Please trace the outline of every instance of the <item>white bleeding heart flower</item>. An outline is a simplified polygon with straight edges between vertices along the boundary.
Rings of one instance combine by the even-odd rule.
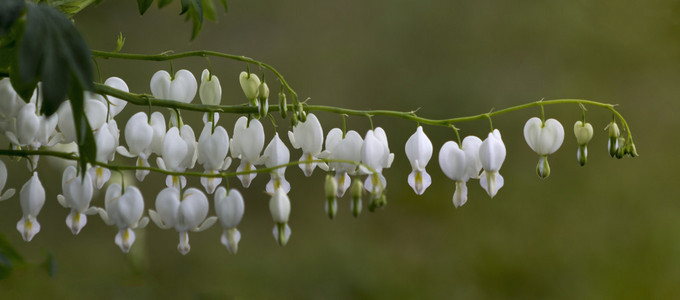
[[[202,103],[208,105],[219,105],[221,101],[222,91],[219,79],[215,76],[211,74],[209,70],[205,69],[201,75],[201,83],[199,89],[199,95]]]
[[[231,159],[227,156],[229,148],[229,137],[227,131],[221,126],[216,126],[213,130],[213,122],[206,123],[198,141],[197,152],[198,150],[197,162],[202,164],[207,174],[215,174],[228,168],[231,163]],[[201,183],[209,194],[213,193],[222,180],[220,177],[201,177]]]
[[[277,132],[265,149],[261,158],[267,168],[271,168],[289,163],[290,161],[290,152],[279,136]],[[280,167],[271,172],[271,178],[266,186],[266,190],[268,193],[272,193],[281,187],[286,194],[290,191],[290,184],[285,178],[285,173],[286,167]]]
[[[178,251],[185,256],[190,250],[188,231],[192,231],[197,232],[202,231],[210,227],[217,221],[217,217],[210,217],[206,219],[209,208],[209,204],[206,195],[198,189],[192,188],[185,190],[181,198],[179,190],[173,187],[167,187],[160,192],[156,198],[155,206],[157,211],[149,210],[149,215],[154,222],[159,228],[164,229],[174,228],[179,234],[179,238]]]
[[[113,96],[107,95],[106,98],[102,96],[98,97],[98,98],[104,105],[108,107],[109,120],[113,119],[116,116],[124,109],[127,104],[127,101]],[[125,92],[129,92],[129,89],[125,81],[118,77],[111,77],[106,79],[104,83],[105,85]]]
[[[155,73],[152,77],[150,83],[150,87],[152,94],[155,98],[171,100],[187,103],[191,103],[197,92],[197,81],[191,72],[187,70],[181,69],[175,73],[174,79],[172,78],[168,72],[161,70]]]
[[[9,78],[0,79],[0,99],[3,99],[0,102],[0,119],[5,120],[11,119],[16,117],[20,109],[26,104],[16,92],[12,86]]]
[[[328,165],[328,169],[336,172],[335,176],[338,186],[337,196],[341,198],[349,187],[351,181],[349,175],[355,175],[357,168],[357,164],[346,162],[334,162],[331,160],[340,160],[357,162],[361,162],[361,150],[363,143],[363,139],[356,131],[350,130],[343,136],[342,130],[334,127],[327,135],[325,143],[326,150],[318,156],[321,158],[327,158],[332,161]],[[320,167],[325,168],[322,164]]]
[[[241,160],[236,172],[249,171],[253,171],[256,169],[254,165],[260,160],[260,153],[264,145],[264,130],[262,125],[259,120],[252,119],[248,123],[248,118],[244,117],[240,117],[235,124],[233,137],[230,144],[232,156]],[[258,173],[253,172],[248,174],[238,175],[243,187],[247,188]]]
[[[63,143],[75,142],[77,137],[73,118],[73,114],[70,99],[62,103],[57,111],[58,117],[58,121],[57,126],[62,134],[61,141]],[[90,126],[94,131],[99,128],[108,120],[106,119],[107,113],[107,106],[94,96],[88,95],[84,100],[84,111]]]
[[[100,129],[96,131],[94,135],[97,148],[97,156],[96,160],[99,162],[108,163],[114,159],[116,150],[119,144],[119,131],[115,120],[111,119],[110,121],[102,125]],[[94,185],[96,189],[101,189],[104,184],[110,179],[111,173],[109,169],[99,166],[94,166],[88,170],[93,180]]]
[[[149,219],[142,216],[144,209],[144,202],[143,197],[139,189],[134,186],[127,186],[123,194],[122,187],[117,183],[113,183],[107,189],[105,197],[105,209],[98,208],[99,214],[106,224],[111,226],[113,225],[117,226],[119,230],[115,237],[114,241],[124,253],[128,253],[135,240],[135,235],[133,229],[140,228],[144,228],[148,223]]]
[[[547,156],[557,151],[560,147],[564,139],[564,129],[560,122],[554,119],[549,119],[543,122],[538,117],[533,117],[527,121],[524,127],[524,133],[525,139],[530,148],[536,152],[539,156],[539,162],[537,166],[537,174],[542,178],[548,177],[550,173],[550,168],[548,163]]]
[[[62,194],[57,196],[57,200],[63,207],[72,209],[66,219],[66,224],[73,234],[77,235],[80,231],[87,223],[87,219],[86,215],[91,215],[97,213],[96,208],[89,207],[93,196],[93,182],[90,175],[87,171],[84,176],[80,176],[74,166],[69,166],[64,171],[62,179]]]
[[[8,172],[5,164],[1,159],[0,161],[0,201],[3,201],[8,199],[12,197],[15,193],[15,189],[11,188],[6,190],[3,192],[4,189],[7,181],[8,176]]]
[[[12,141],[18,146],[25,146],[30,145],[34,143],[38,134],[40,127],[40,119],[36,113],[36,107],[34,103],[27,103],[24,107],[20,109],[16,118],[16,141]],[[8,136],[11,142],[12,138]]]
[[[385,132],[382,128],[378,127],[373,130],[369,130],[364,138],[361,150],[361,162],[376,171],[375,174],[366,170],[365,173],[369,174],[364,183],[364,188],[368,191],[379,195],[385,189],[387,183],[385,178],[382,174],[382,170],[385,168],[389,168],[394,158],[394,154],[390,152]]]
[[[506,157],[506,150],[500,132],[495,128],[482,143],[479,149],[479,155],[480,161],[484,170],[480,175],[480,184],[492,198],[496,195],[498,191],[504,184],[504,179],[499,172],[500,169]]]
[[[138,112],[131,117],[126,124],[125,131],[125,139],[128,146],[127,149],[121,146],[116,147],[117,152],[124,156],[132,158],[137,158],[136,165],[149,167],[148,159],[151,153],[151,147],[154,136],[154,129],[149,123],[149,118],[145,112]],[[143,181],[145,177],[149,174],[149,170],[136,170],[136,176],[139,181]]]
[[[236,254],[238,249],[238,244],[242,236],[237,228],[244,214],[244,202],[243,197],[239,191],[235,189],[231,189],[228,191],[223,187],[219,187],[215,193],[215,210],[218,218],[223,229],[223,233],[221,237],[221,242],[231,254]]]
[[[157,164],[163,169],[178,172],[183,172],[187,169],[193,168],[197,159],[198,152],[196,150],[197,144],[193,130],[189,125],[183,125],[180,130],[176,127],[170,128],[164,138],[163,145],[163,154],[162,158],[157,158]],[[184,176],[175,176],[169,175],[166,179],[166,184],[168,187],[173,186],[177,188],[184,187],[186,183]]]
[[[323,144],[323,130],[319,121],[313,113],[310,113],[304,122],[298,122],[296,126],[293,127],[293,131],[288,131],[288,136],[292,146],[296,149],[302,149],[303,153],[299,160],[302,161],[310,161],[318,159],[318,155],[321,153]],[[314,169],[318,164],[314,162],[309,162],[298,165],[300,168],[307,177],[311,176]]]
[[[258,94],[258,89],[261,83],[259,77],[255,74],[243,71],[239,76],[239,82],[244,93],[247,99],[251,100],[251,102],[257,98]]]
[[[275,223],[273,230],[273,234],[275,239],[280,246],[285,246],[291,234],[291,230],[288,223],[291,207],[290,200],[281,186],[273,193],[269,203],[270,212]]]
[[[479,149],[483,143],[481,139],[475,136],[468,136],[463,139],[462,144],[462,149],[465,153],[466,163],[466,173],[469,178],[474,179],[479,179],[480,173],[482,166],[479,156]]]
[[[439,154],[439,162],[441,169],[445,175],[455,182],[456,186],[456,189],[453,196],[453,203],[455,207],[459,207],[465,204],[467,200],[467,188],[466,183],[470,177],[467,171],[467,159],[466,152],[459,147],[458,143],[452,141],[448,141],[441,147]]]
[[[23,186],[20,192],[20,202],[23,215],[17,224],[17,229],[21,235],[25,242],[29,242],[40,230],[40,225],[37,220],[37,216],[44,205],[45,199],[45,190],[40,181],[37,172],[33,172],[32,176]]]
[[[417,195],[422,195],[426,189],[431,185],[431,177],[426,171],[426,166],[431,158],[433,150],[432,144],[429,138],[425,134],[421,126],[419,126],[416,131],[407,141],[405,147],[405,151],[413,170],[408,177],[408,182]]]

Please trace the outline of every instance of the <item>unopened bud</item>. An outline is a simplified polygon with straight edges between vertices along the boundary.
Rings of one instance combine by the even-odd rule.
[[[577,159],[580,165],[583,166],[586,164],[587,160],[587,145],[581,145],[578,147],[577,154]]]
[[[265,101],[264,100],[268,99],[269,95],[269,89],[267,84],[265,83],[267,82],[263,82],[259,85],[258,90],[257,98],[261,101]]]
[[[258,94],[258,90],[261,82],[257,75],[248,72],[242,71],[239,76],[239,81],[243,91],[247,99],[251,100],[251,105],[253,102],[253,100],[257,99]]]
[[[297,109],[297,114],[300,121],[305,122],[306,120],[306,112],[304,110],[302,105],[300,104],[298,104]]]
[[[617,147],[616,151],[615,156],[619,159],[623,158],[625,154],[625,138],[621,137],[620,136],[617,140]]]
[[[352,184],[351,189],[352,200],[351,205],[351,209],[354,216],[354,217],[358,217],[360,215],[362,208],[362,199],[363,185],[359,179],[355,178]]]
[[[327,200],[328,200],[336,198],[337,188],[338,190],[338,185],[336,180],[333,175],[329,174],[327,174],[325,182],[325,196]]]
[[[287,102],[285,93],[282,91],[278,93],[279,99],[279,108],[281,116],[281,117],[285,119],[287,116],[287,110],[288,110],[287,106]]]
[[[259,117],[262,118],[266,118],[268,113],[269,103],[268,104],[268,99],[263,100],[265,101],[260,100],[258,104],[258,109]]]
[[[536,168],[537,173],[540,178],[543,179],[547,178],[550,174],[550,167],[548,161],[547,156],[544,155],[539,157],[539,161]]]
[[[617,150],[621,145],[618,144],[618,138],[620,134],[620,132],[617,123],[612,121],[607,127],[609,131],[609,136],[608,149],[611,157],[616,157],[617,155]]]
[[[581,121],[577,121],[574,125],[574,133],[576,137],[578,145],[584,145],[586,144],[592,139],[593,135],[593,128],[591,124],[589,123],[584,123]]]
[[[635,144],[631,142],[629,146],[629,154],[632,156],[630,157],[635,157],[639,156],[637,152]]]

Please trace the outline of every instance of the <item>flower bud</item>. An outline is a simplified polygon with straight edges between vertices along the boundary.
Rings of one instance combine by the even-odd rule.
[[[615,157],[617,154],[617,150],[621,145],[618,144],[618,138],[620,134],[620,132],[618,126],[616,122],[613,121],[607,126],[609,133],[608,149],[611,157]]]
[[[332,219],[336,216],[337,212],[337,197],[336,197],[338,186],[337,182],[334,176],[328,173],[326,177],[325,188],[325,194],[326,198],[325,209],[330,219]]]
[[[351,188],[351,197],[352,195],[351,209],[354,217],[358,217],[360,215],[362,208],[362,199],[363,185],[359,179],[356,177],[353,181]]]
[[[539,157],[539,162],[538,162],[536,170],[538,175],[541,179],[543,179],[547,178],[550,174],[550,167],[548,161],[547,156],[544,155]]]
[[[287,102],[285,93],[282,91],[278,93],[279,99],[279,107],[281,116],[284,120],[287,116]]]
[[[250,101],[257,99],[258,93],[258,89],[260,85],[260,80],[258,76],[254,74],[248,72],[242,71],[239,76],[239,81],[243,91],[247,99],[252,100]]]
[[[635,157],[639,156],[637,152],[635,144],[631,142],[629,146],[629,154],[632,156],[630,157]]]
[[[587,145],[584,144],[579,146],[577,152],[577,159],[580,165],[583,166],[586,164],[587,160]]]
[[[199,89],[199,95],[202,103],[209,105],[219,105],[221,101],[222,92],[220,83],[219,79],[215,76],[211,74],[209,70],[205,69],[202,73],[201,78],[201,83]]]
[[[584,123],[581,121],[577,121],[574,125],[574,133],[576,137],[578,145],[585,145],[592,139],[593,135],[593,128],[591,124],[589,123]]]
[[[269,93],[269,89],[267,84],[265,83],[267,82],[262,82],[258,87],[258,91],[257,98],[262,102],[268,99]]]
[[[621,137],[618,137],[617,142],[617,148],[615,154],[616,158],[620,159],[624,157],[625,153],[625,148],[626,150],[625,143],[625,138]]]

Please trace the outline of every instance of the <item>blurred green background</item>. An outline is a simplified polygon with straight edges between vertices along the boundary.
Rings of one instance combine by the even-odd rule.
[[[617,104],[631,126],[640,158],[617,160],[607,154],[605,125],[612,119],[609,112],[592,106],[587,116],[597,132],[590,144],[588,165],[578,167],[572,125],[581,115],[577,105],[546,106],[546,116],[558,118],[566,128],[566,139],[560,151],[550,157],[552,176],[542,181],[534,174],[537,157],[524,142],[522,131],[525,120],[541,113],[535,108],[495,117],[494,125],[502,131],[508,155],[501,171],[506,185],[491,200],[475,181],[469,182],[469,203],[456,210],[451,203],[454,184],[440,172],[436,156],[443,142],[455,138],[451,129],[425,127],[436,151],[428,168],[434,184],[418,198],[405,182],[410,169],[402,147],[417,125],[410,121],[376,117],[373,122],[386,129],[396,163],[384,173],[388,179],[388,207],[376,213],[364,212],[359,219],[352,218],[347,197],[341,199],[338,217],[330,222],[323,210],[323,171],[306,179],[298,168],[289,168],[286,175],[292,183],[291,242],[284,248],[277,246],[271,234],[272,223],[263,189],[268,177],[260,174],[246,194],[246,213],[239,228],[243,236],[237,255],[230,255],[219,242],[220,228],[191,234],[192,251],[184,257],[177,252],[177,232],[159,230],[153,223],[139,234],[131,255],[123,255],[113,241],[116,230],[93,216],[80,234],[74,237],[63,222],[68,212],[56,202],[62,172],[41,161],[39,170],[49,198],[39,217],[43,229],[30,244],[23,242],[14,227],[21,214],[17,197],[0,204],[0,230],[31,263],[41,264],[45,251],[52,251],[59,269],[53,278],[37,267],[23,267],[0,283],[1,299],[44,297],[70,299],[189,298],[397,299],[404,298],[519,299],[670,299],[680,297],[680,185],[676,183],[680,95],[680,2],[667,0],[594,1],[257,1],[229,0],[230,13],[219,13],[219,23],[206,22],[196,41],[189,41],[191,27],[179,16],[179,0],[160,11],[154,6],[141,18],[134,1],[108,0],[77,15],[76,22],[92,49],[113,50],[118,31],[128,37],[123,52],[152,53],[206,49],[250,56],[268,63],[280,70],[302,98],[311,97],[310,103],[362,109],[413,110],[426,117],[441,118],[475,114],[541,99],[582,98]],[[122,76],[133,91],[149,93],[149,80],[154,71],[170,68],[169,62],[99,61],[103,77]],[[245,63],[211,59],[213,71],[223,83],[223,104],[245,103],[237,78]],[[152,173],[142,185],[148,208],[163,185],[163,176]],[[23,162],[6,162],[12,170],[9,185],[18,189],[30,176]],[[197,76],[207,65],[203,58],[175,60],[174,69],[187,68]],[[487,135],[487,121],[458,124],[464,134]],[[338,115],[318,113],[326,132],[342,123]],[[363,134],[369,127],[368,120],[350,116],[347,127]],[[224,116],[219,122],[232,134],[236,116]],[[141,107],[128,106],[119,119],[121,130],[125,119]],[[278,134],[286,134],[289,122],[278,120]],[[188,114],[199,133],[199,114]],[[103,193],[98,194],[92,205],[103,206]],[[274,132],[270,123],[266,123],[268,141]],[[292,149],[290,158],[297,159],[301,151]],[[194,177],[189,184],[200,186]]]

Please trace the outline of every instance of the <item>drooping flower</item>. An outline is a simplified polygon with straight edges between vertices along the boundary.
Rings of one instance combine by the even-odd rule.
[[[183,69],[177,71],[172,78],[167,71],[161,70],[156,72],[152,77],[150,83],[150,88],[155,98],[171,100],[187,103],[191,103],[195,96],[198,88],[196,79],[190,71]]]
[[[178,251],[185,256],[190,250],[188,231],[200,232],[210,227],[217,221],[217,217],[210,217],[206,219],[209,208],[209,204],[207,198],[204,193],[195,188],[187,188],[180,199],[180,190],[173,187],[167,187],[158,194],[155,204],[156,210],[149,210],[149,215],[151,219],[159,228],[164,229],[174,228],[179,234],[179,238]]]
[[[96,95],[96,98],[104,104],[108,109],[108,114],[109,120],[113,119],[116,116],[124,109],[128,102],[119,98],[108,95],[105,97],[100,95]],[[118,77],[111,77],[106,79],[104,83],[106,85],[125,92],[129,92],[129,89],[125,81]]]
[[[40,225],[37,220],[37,216],[45,202],[45,191],[38,177],[37,172],[33,172],[32,176],[23,186],[20,192],[20,202],[23,215],[17,224],[17,229],[22,236],[25,242],[30,242],[35,235],[40,231]]]
[[[193,168],[197,159],[197,144],[193,130],[190,126],[185,124],[181,128],[175,127],[170,128],[164,138],[163,143],[163,156],[157,158],[157,163],[161,169],[177,172],[183,172],[187,169]],[[182,176],[167,175],[165,184],[169,187],[173,186],[179,189],[186,185],[186,178]]]
[[[433,147],[431,142],[424,132],[421,125],[419,126],[416,131],[407,141],[405,147],[405,151],[413,170],[408,177],[408,182],[417,195],[422,195],[426,189],[431,185],[431,178],[425,168],[431,158],[433,150]]]
[[[312,161],[318,159],[318,155],[321,153],[323,142],[323,130],[319,121],[314,114],[310,113],[304,122],[298,122],[296,126],[293,127],[293,131],[288,131],[288,136],[292,146],[296,149],[302,149],[303,153],[299,160],[302,161]],[[318,164],[314,162],[307,162],[299,165],[306,177],[310,177],[314,169]]]
[[[618,126],[616,122],[614,121],[613,121],[607,125],[606,129],[607,129],[609,134],[608,145],[608,150],[610,154],[611,157],[616,157],[617,155],[618,149],[623,146],[623,145],[619,143],[620,131]]]
[[[154,130],[149,123],[148,115],[144,112],[138,112],[131,117],[128,121],[125,128],[125,139],[129,149],[127,149],[121,146],[117,147],[117,152],[124,156],[137,159],[136,166],[149,166],[148,159],[151,153],[151,147],[154,134]],[[144,170],[136,170],[136,176],[139,181],[143,181],[150,171]]]
[[[253,119],[250,120],[242,115],[235,123],[233,137],[230,144],[232,157],[241,159],[236,172],[249,171],[255,171],[255,165],[260,159],[260,153],[264,145],[264,130],[262,125],[259,120]],[[258,173],[253,172],[249,174],[238,175],[243,187],[247,188]]]
[[[291,206],[289,198],[282,187],[278,187],[273,193],[269,203],[269,208],[275,225],[272,232],[277,243],[282,246],[285,246],[291,234],[291,230],[288,224],[289,215],[290,215]]]
[[[243,71],[239,76],[239,82],[244,93],[247,99],[251,101],[251,105],[255,101],[258,95],[258,89],[261,83],[259,77],[255,74]]]
[[[221,126],[216,126],[213,130],[213,122],[207,122],[199,138],[197,149],[198,153],[197,162],[203,165],[206,174],[215,174],[228,168],[231,163],[231,159],[227,156],[229,148],[229,137],[227,131]],[[222,180],[220,177],[201,177],[201,183],[209,194],[213,193]]]
[[[243,197],[239,191],[235,189],[231,189],[228,191],[223,187],[219,187],[215,193],[215,210],[223,230],[221,237],[221,242],[231,254],[236,254],[238,249],[238,244],[242,236],[237,228],[244,214],[244,202]]]
[[[357,162],[361,162],[361,148],[364,141],[359,134],[353,130],[348,131],[343,137],[342,129],[334,128],[327,135],[325,144],[326,150],[318,156],[322,158],[327,158],[331,160],[342,160],[347,162],[330,161],[328,167],[331,171],[335,171],[335,176],[338,186],[337,196],[342,197],[350,185],[350,179],[349,175],[355,175],[357,168],[357,164],[348,161]]]
[[[504,185],[504,179],[499,172],[500,169],[506,157],[506,150],[500,132],[495,128],[482,143],[479,149],[479,157],[482,167],[484,170],[480,175],[480,184],[492,198],[496,195],[498,191]]]
[[[267,168],[271,168],[289,163],[290,159],[290,152],[277,133],[275,135],[265,149],[261,158],[264,164]],[[266,192],[272,193],[279,188],[282,188],[285,193],[290,192],[290,184],[285,178],[285,173],[286,167],[280,167],[271,172],[271,178],[266,187]]]
[[[111,119],[95,132],[94,136],[97,147],[97,154],[96,161],[98,162],[107,163],[113,160],[115,156],[116,149],[119,145],[119,138],[120,132],[118,128],[117,123],[114,119]],[[101,189],[106,182],[110,179],[111,173],[109,169],[99,166],[93,166],[88,171],[93,180],[94,185],[96,189]]]
[[[71,108],[70,99],[62,103],[57,111],[58,117],[57,127],[61,133],[60,142],[65,143],[75,142],[77,137],[76,134],[76,128],[74,123],[72,107]],[[95,97],[88,94],[84,101],[84,111],[90,126],[93,130],[96,130],[106,123],[107,109],[106,105]]]
[[[394,158],[394,154],[390,152],[385,132],[382,128],[378,127],[374,130],[370,130],[367,132],[362,145],[361,152],[361,162],[376,171],[375,173],[365,170],[364,173],[369,174],[364,183],[365,190],[375,194],[381,194],[386,187],[387,182],[382,173],[383,168],[389,168]]]
[[[115,243],[126,254],[130,249],[135,240],[135,235],[133,229],[140,228],[144,228],[148,223],[149,219],[146,217],[142,217],[144,206],[143,196],[138,188],[134,186],[127,186],[124,193],[122,193],[122,187],[117,183],[112,183],[107,189],[105,197],[105,209],[98,208],[99,215],[107,225],[113,225],[117,226],[119,230],[114,239]]]
[[[219,79],[208,70],[204,69],[201,75],[201,83],[199,89],[199,93],[200,99],[203,104],[210,105],[219,105],[221,101],[222,91]]]
[[[441,168],[445,175],[455,182],[456,188],[453,197],[453,203],[455,207],[459,207],[465,204],[467,200],[467,188],[466,184],[469,179],[474,177],[478,177],[481,166],[478,155],[479,149],[482,143],[480,139],[474,136],[468,136],[463,141],[462,150],[458,144],[452,141],[446,142],[442,147],[439,153],[439,163]]]
[[[583,166],[586,164],[587,158],[587,143],[592,139],[593,135],[593,126],[589,123],[585,123],[581,121],[577,121],[574,125],[574,133],[576,137],[579,146],[577,152],[577,159],[580,165]]]
[[[62,194],[57,196],[58,201],[63,207],[72,209],[66,219],[66,224],[73,234],[77,235],[87,222],[87,215],[91,215],[97,213],[97,209],[89,206],[93,196],[93,180],[87,171],[84,176],[80,176],[74,166],[69,166],[64,171],[62,179]]]
[[[527,121],[524,127],[524,133],[525,139],[530,148],[536,152],[539,156],[539,161],[537,167],[537,173],[539,177],[544,178],[548,177],[550,173],[550,168],[548,163],[547,156],[557,151],[563,142],[564,136],[564,130],[560,122],[554,119],[549,119],[544,122],[535,116]]]

